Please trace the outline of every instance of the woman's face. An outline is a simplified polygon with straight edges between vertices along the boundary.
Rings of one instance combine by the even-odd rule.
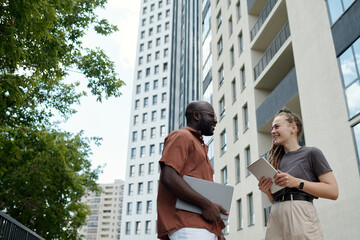
[[[285,144],[293,137],[296,130],[296,124],[292,123],[292,124],[287,121],[285,115],[280,115],[276,117],[275,118],[272,124],[272,128],[271,132],[274,144],[277,145],[283,145]]]

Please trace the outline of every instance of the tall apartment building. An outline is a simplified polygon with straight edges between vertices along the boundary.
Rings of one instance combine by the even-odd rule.
[[[158,161],[161,156],[164,138],[168,132],[169,103],[168,103],[170,71],[171,58],[170,60],[172,32],[172,1],[168,0],[142,0],[141,5],[136,57],[135,71],[133,83],[133,98],[132,102],[129,141],[129,146],[127,162],[124,192],[122,224],[121,229],[121,240],[135,240],[156,239],[157,232],[156,211],[156,204],[159,169]]]
[[[320,148],[330,163],[339,186],[339,198],[335,201],[323,199],[315,200],[315,205],[319,213],[325,239],[356,239],[360,234],[360,212],[357,202],[360,197],[359,163],[360,145],[360,22],[360,0],[328,0],[298,1],[288,0],[203,0],[202,20],[211,19],[211,39],[207,40],[209,31],[208,22],[203,21],[202,56],[207,58],[206,41],[211,41],[212,63],[212,88],[208,84],[208,60],[203,59],[202,84],[203,98],[208,100],[211,95],[218,120],[213,143],[214,156],[215,180],[235,187],[230,216],[225,232],[227,240],[244,239],[264,239],[267,221],[271,206],[266,196],[259,191],[256,178],[248,172],[246,167],[260,157],[267,154],[272,142],[270,130],[272,121],[277,111],[285,105],[303,118],[304,128],[303,144]],[[206,10],[208,3],[211,10]]]
[[[122,211],[122,206],[124,183],[122,180],[115,180],[114,183],[106,184],[98,184],[101,192],[97,193],[91,192],[87,192],[81,201],[89,206],[91,211],[91,215],[87,219],[87,225],[82,227],[78,233],[83,235],[83,239],[100,240],[107,240],[120,239],[120,230]]]

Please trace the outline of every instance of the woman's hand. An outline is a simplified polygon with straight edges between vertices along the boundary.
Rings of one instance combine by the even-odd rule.
[[[272,184],[272,179],[270,178],[262,177],[259,181],[259,182],[258,186],[260,191],[264,192],[266,194],[272,193],[270,193],[270,189],[273,183]]]
[[[287,173],[284,173],[279,170],[278,169],[278,173],[274,176],[276,186],[277,185],[283,187],[294,188],[298,188],[300,184],[301,180],[301,179],[293,177],[293,176]]]

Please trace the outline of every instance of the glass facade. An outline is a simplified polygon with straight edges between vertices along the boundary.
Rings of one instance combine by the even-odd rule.
[[[336,22],[340,17],[352,4],[356,0],[327,0],[327,1],[329,12],[331,23],[332,24]]]
[[[339,61],[343,82],[347,103],[349,115],[350,119],[360,113],[360,38],[358,38],[343,54],[339,56]]]

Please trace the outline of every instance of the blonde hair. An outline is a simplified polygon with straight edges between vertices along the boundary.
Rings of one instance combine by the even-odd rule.
[[[302,121],[299,116],[293,113],[290,109],[284,108],[279,110],[275,117],[280,116],[286,116],[285,120],[289,122],[291,125],[291,123],[295,123],[297,127],[298,131],[297,132],[297,138],[299,139],[301,135],[303,130],[303,126]],[[275,145],[273,141],[271,148],[269,152],[269,157],[268,159],[269,161],[275,169],[279,169],[280,162],[282,158],[285,153],[284,147],[281,145]]]

